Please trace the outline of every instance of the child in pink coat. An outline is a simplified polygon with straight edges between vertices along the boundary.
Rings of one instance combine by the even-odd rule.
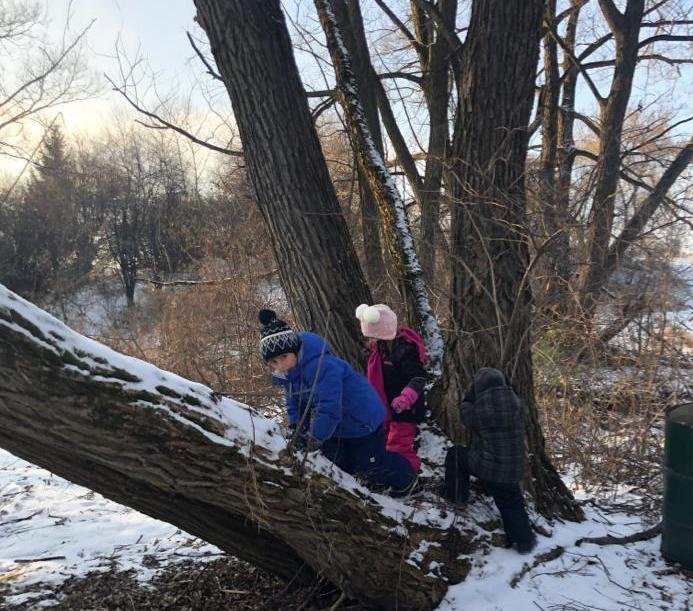
[[[356,316],[360,322],[363,335],[371,340],[368,345],[367,377],[380,396],[386,408],[385,430],[386,434],[386,450],[403,455],[418,473],[421,463],[414,447],[418,424],[424,420],[425,412],[424,387],[428,378],[424,366],[427,359],[422,338],[415,330],[403,325],[398,326],[396,314],[385,304],[368,305],[362,304],[356,309]]]

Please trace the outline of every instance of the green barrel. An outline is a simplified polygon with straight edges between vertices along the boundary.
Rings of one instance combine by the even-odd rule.
[[[687,403],[671,411],[667,417],[665,430],[664,497],[661,550],[664,557],[668,560],[680,563],[686,568],[693,569],[693,403]]]

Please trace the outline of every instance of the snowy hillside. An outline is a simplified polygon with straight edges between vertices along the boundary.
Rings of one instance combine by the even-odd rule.
[[[134,569],[139,580],[145,582],[172,565],[186,561],[208,562],[222,555],[218,549],[192,537],[171,526],[109,501],[98,495],[0,450],[0,608],[46,608],[58,603],[53,594],[57,585],[72,577],[85,575],[91,571],[122,571]],[[464,583],[452,587],[439,609],[449,611],[466,609],[485,610],[583,610],[590,609],[689,610],[693,604],[693,576],[665,564],[659,552],[660,537],[627,545],[574,544],[578,538],[610,534],[618,536],[637,532],[649,527],[638,516],[610,509],[607,500],[583,504],[588,518],[583,524],[558,523],[551,528],[552,537],[540,536],[540,544],[531,556],[520,556],[515,551],[497,548],[476,560],[472,573]],[[472,502],[486,505],[492,512],[492,500],[477,496]],[[626,494],[611,502],[629,500]],[[545,557],[560,554],[556,559],[542,561]]]

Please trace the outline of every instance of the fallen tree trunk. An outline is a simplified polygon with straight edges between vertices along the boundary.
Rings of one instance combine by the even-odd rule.
[[[321,456],[311,455],[299,462],[286,451],[286,442],[277,424],[243,405],[214,395],[210,389],[160,370],[150,364],[117,353],[78,334],[0,285],[0,447],[118,502],[175,525],[230,553],[283,576],[321,574],[369,607],[388,609],[431,609],[442,599],[448,586],[465,578],[470,566],[467,556],[480,544],[474,525],[430,505],[416,508],[370,492]]]

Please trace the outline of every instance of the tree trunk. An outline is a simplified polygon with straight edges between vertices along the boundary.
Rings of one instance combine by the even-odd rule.
[[[426,345],[431,369],[439,373],[443,345],[441,333],[430,304],[414,245],[404,204],[382,157],[375,147],[360,103],[358,86],[351,65],[350,59],[331,5],[341,3],[345,0],[315,0],[316,8],[323,28],[334,67],[339,99],[342,105],[352,145],[357,155],[360,167],[366,175],[379,207],[385,241],[390,255],[395,263],[402,295],[407,305],[407,318],[421,329]]]
[[[216,396],[207,388],[113,351],[78,334],[0,285],[0,446],[59,475],[152,516],[171,523],[235,555],[282,576],[321,574],[368,607],[383,609],[431,609],[439,603],[449,585],[464,579],[471,565],[462,554],[472,554],[480,544],[480,532],[471,519],[438,512],[431,506],[417,508],[371,493],[322,457],[311,455],[299,462],[289,454],[277,423],[232,400]]]
[[[212,53],[231,100],[242,143],[249,176],[261,213],[268,229],[279,270],[280,280],[300,326],[326,335],[340,356],[354,363],[360,362],[360,331],[353,311],[359,303],[370,302],[371,297],[363,275],[326,166],[297,69],[284,17],[278,0],[195,0],[198,21],[208,36]]]
[[[556,213],[559,225],[565,229],[555,240],[551,265],[555,280],[553,295],[554,311],[557,318],[563,318],[568,311],[574,264],[571,258],[571,246],[568,226],[571,221],[570,204],[573,167],[575,160],[575,149],[574,132],[576,90],[579,73],[568,52],[564,50],[562,99],[558,116],[557,181],[557,189],[555,197]],[[565,48],[573,55],[575,51],[577,29],[581,8],[584,4],[584,0],[571,0],[572,11],[568,18],[564,39]]]
[[[445,354],[443,378],[445,382],[443,407],[448,424],[454,423],[465,387],[478,367],[492,366],[503,370],[509,375],[525,402],[529,468],[528,483],[541,513],[581,519],[582,513],[546,455],[534,397],[530,336],[532,303],[528,277],[528,246],[524,231],[526,204],[524,176],[528,142],[527,127],[531,108],[543,10],[542,0],[475,0],[462,58],[457,114],[450,161],[453,175],[452,204],[452,280],[450,294],[451,327]]]
[[[600,0],[601,7],[616,41],[616,61],[609,96],[601,102],[599,158],[595,181],[596,185],[590,215],[587,261],[588,265],[581,275],[580,300],[586,320],[591,320],[601,286],[600,276],[608,256],[614,220],[616,192],[620,178],[622,134],[637,61],[639,33],[644,10],[644,0],[628,0],[625,13],[621,14],[611,0]]]
[[[457,10],[457,0],[441,0],[438,4],[437,8],[444,23],[436,26],[433,19],[420,9],[416,1],[412,2],[412,12],[415,19],[417,33],[427,31],[435,34],[435,38],[418,36],[423,45],[420,56],[423,78],[422,86],[429,114],[429,134],[426,163],[421,192],[421,226],[420,255],[424,279],[429,286],[435,277],[436,257],[436,247],[438,240],[438,228],[440,220],[440,203],[444,164],[449,133],[448,107],[449,95],[450,57],[456,50],[451,47],[446,36],[442,31],[443,26],[454,33]]]
[[[560,181],[556,175],[559,146],[559,107],[560,83],[557,44],[551,27],[545,35],[543,40],[544,78],[545,82],[541,94],[542,144],[540,165],[538,197],[543,220],[542,239],[548,240],[546,251],[542,258],[541,296],[539,300],[544,311],[559,315],[565,311],[568,291],[566,269],[566,260],[569,255],[568,226],[567,218],[558,190]],[[547,23],[552,24],[556,17],[556,0],[548,0],[545,9],[545,19]]]
[[[345,38],[345,43],[354,63],[354,69],[358,84],[365,116],[376,148],[382,156],[383,149],[377,103],[376,82],[377,77],[373,72],[361,14],[359,0],[348,0],[343,7],[347,9],[343,14],[337,14],[337,20],[344,25],[343,29],[349,34]],[[386,273],[380,241],[380,227],[377,203],[371,190],[367,177],[359,166],[358,173],[363,238],[365,270],[371,290],[382,292],[382,287],[385,281]]]

